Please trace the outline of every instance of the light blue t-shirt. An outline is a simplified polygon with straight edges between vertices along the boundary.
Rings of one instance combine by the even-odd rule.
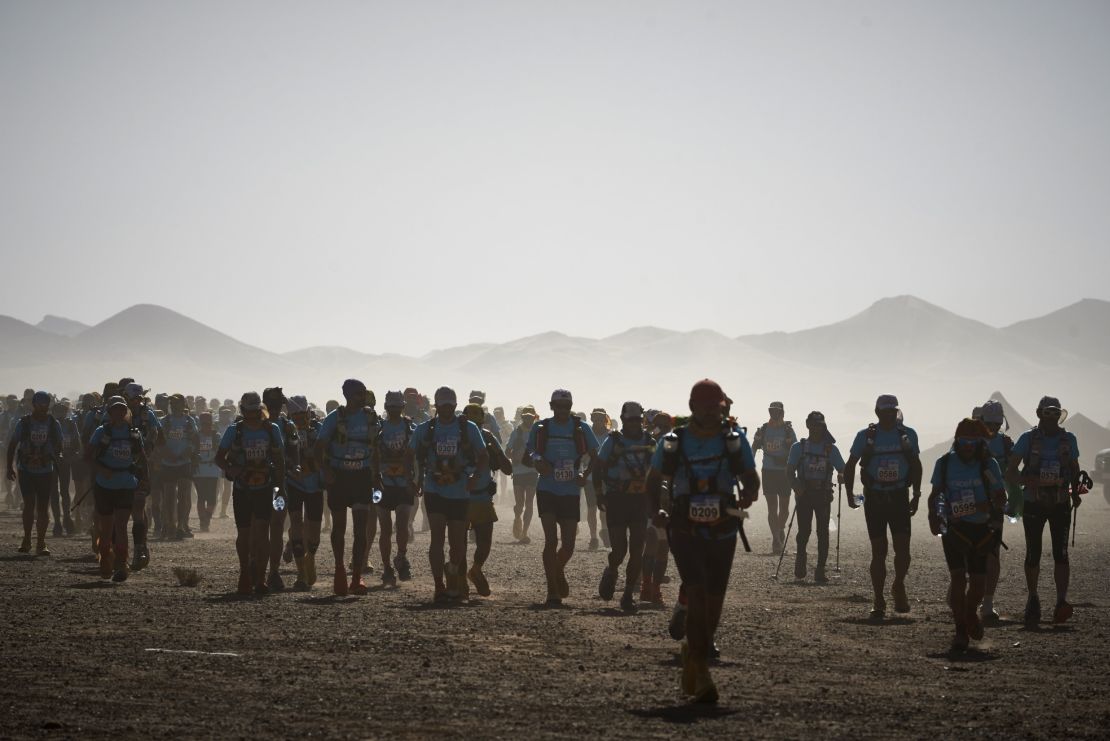
[[[381,427],[377,440],[377,444],[382,484],[387,487],[408,487],[409,480],[405,473],[404,459],[415,429],[411,421],[403,417],[395,422],[386,418],[381,421]]]
[[[604,483],[606,492],[620,494],[643,494],[646,490],[646,479],[656,448],[656,442],[645,432],[637,439],[611,432],[603,440],[598,452],[598,459],[606,464]],[[616,453],[618,434],[620,438],[620,454],[616,457]]]
[[[170,415],[161,420],[163,435],[165,442],[161,449],[160,461],[162,465],[174,467],[184,465],[190,462],[197,436],[197,428],[194,420],[191,416],[183,415]]]
[[[327,445],[329,462],[332,467],[343,470],[363,470],[373,466],[373,446],[378,430],[378,423],[362,408],[345,414],[346,430],[346,440],[339,439],[340,415],[344,408],[340,406],[327,416],[322,423],[317,439]]]
[[[791,446],[786,467],[793,487],[800,485],[805,489],[822,489],[831,486],[833,472],[842,473],[845,467],[845,462],[837,446],[828,440],[814,444],[807,439],[795,443]]]
[[[298,448],[301,475],[299,479],[291,474],[292,468],[287,464],[286,485],[306,494],[314,494],[322,490],[322,483],[319,471],[317,470],[313,450],[317,440],[320,427],[319,423],[312,421],[304,428],[297,427],[296,443]]]
[[[135,443],[141,448],[143,443],[140,430],[133,430],[125,424],[120,426],[102,425],[92,433],[89,444],[97,451],[96,461],[114,472],[108,476],[98,471],[95,477],[96,484],[106,489],[117,490],[135,489],[138,485],[138,478],[131,470],[132,466],[137,464],[133,447],[132,434],[136,435]]]
[[[273,485],[270,480],[271,468],[274,458],[273,446],[282,451],[284,443],[280,430],[275,424],[266,421],[257,429],[250,428],[245,422],[230,426],[224,433],[220,441],[219,450],[231,451],[228,459],[232,466],[243,469],[235,481],[235,485],[246,490],[261,491],[270,489]],[[237,426],[242,428],[241,448],[237,451],[233,449]]]
[[[699,493],[691,490],[691,478],[700,491],[714,491],[720,494],[727,494],[732,491],[734,480],[727,462],[724,437],[720,434],[705,438],[685,433],[682,454],[679,459],[679,465],[672,482],[672,497],[690,496]],[[745,434],[741,433],[740,438],[741,444],[740,457],[745,470],[755,470],[754,454]],[[662,472],[665,437],[656,446],[651,462],[651,469]],[[682,457],[690,466],[688,471]]]
[[[901,434],[898,426],[888,431],[876,426],[875,442],[872,456],[869,461],[866,470],[871,482],[868,488],[878,491],[894,491],[909,488],[910,465],[908,456],[920,456],[917,433],[911,428],[903,427],[910,444],[908,452],[903,452]],[[857,432],[850,450],[852,456],[861,458],[866,450],[868,429]]]
[[[984,485],[981,467],[978,459],[967,463],[963,462],[955,452],[949,452],[936,462],[930,482],[934,488],[944,490],[945,516],[951,522],[956,521],[974,524],[986,524],[989,520],[989,512],[983,509],[983,505],[989,505],[989,497]],[[993,492],[1005,492],[1002,482],[1002,472],[996,460],[990,459],[987,465],[987,473]],[[942,469],[947,459],[947,481],[942,481]]]
[[[522,424],[514,428],[509,436],[505,451],[512,461],[513,467],[513,475],[526,475],[535,473],[534,469],[526,465],[522,461],[522,454],[524,453],[528,437],[530,431]]]
[[[555,469],[549,474],[540,474],[537,485],[537,491],[548,493],[559,496],[578,496],[581,492],[581,487],[576,480],[580,458],[574,438],[574,426],[577,425],[581,430],[585,443],[585,454],[595,455],[599,445],[595,435],[590,426],[572,416],[567,422],[559,423],[552,418],[536,423],[530,432],[526,446],[526,455],[532,456],[536,451],[537,440],[541,425],[547,425],[546,444],[543,457]]]
[[[415,453],[423,472],[423,492],[436,494],[447,499],[468,499],[467,482],[467,471],[470,461],[466,460],[461,442],[463,428],[475,457],[485,448],[485,442],[478,425],[457,415],[455,420],[445,423],[438,418],[424,422],[417,426],[410,440],[410,447]],[[433,420],[435,424],[434,437],[427,448],[421,461],[421,450]]]
[[[1060,456],[1062,439],[1061,433],[1066,434],[1071,453],[1072,464],[1076,466],[1080,455],[1076,438],[1073,433],[1060,430],[1056,434],[1043,436],[1040,448],[1040,466],[1037,472],[1022,470],[1022,478],[1037,476],[1039,484],[1027,480],[1023,482],[1026,500],[1036,500],[1038,489],[1057,489],[1069,483],[1066,479],[1068,475]],[[1033,429],[1023,433],[1014,444],[1013,454],[1024,460],[1030,455],[1033,439]]]
[[[763,455],[761,468],[765,471],[786,471],[789,451],[798,438],[792,427],[784,424],[776,426],[766,424],[761,428],[762,434],[757,436],[752,452],[763,450]]]
[[[198,478],[218,478],[221,474],[220,470],[214,463],[215,454],[220,442],[220,434],[213,429],[206,433],[198,431],[198,441],[197,445],[198,459],[198,466],[194,476]]]
[[[18,444],[17,457],[19,470],[32,474],[49,474],[56,470],[55,460],[62,454],[62,433],[60,424],[56,418],[48,415],[42,422],[32,417],[17,420],[10,438]]]

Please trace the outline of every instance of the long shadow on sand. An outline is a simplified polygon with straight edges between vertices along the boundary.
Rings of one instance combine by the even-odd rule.
[[[899,617],[887,617],[880,620],[876,620],[869,617],[855,617],[843,618],[840,622],[850,624],[876,627],[903,626],[915,624],[917,620],[911,617],[897,616]]]
[[[68,585],[67,588],[72,589],[108,589],[115,588],[116,583],[99,579],[94,581],[86,581],[78,582]]]
[[[659,719],[669,723],[689,725],[704,721],[720,720],[737,714],[740,710],[717,705],[690,703],[683,705],[660,706],[654,708],[630,709],[626,712],[641,718]]]

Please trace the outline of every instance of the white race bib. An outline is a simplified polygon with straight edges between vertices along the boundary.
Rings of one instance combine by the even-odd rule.
[[[894,483],[899,481],[901,470],[899,458],[884,458],[879,460],[878,465],[876,479],[882,483]]]
[[[720,496],[697,496],[691,497],[690,501],[688,518],[690,522],[700,524],[712,524],[719,520],[721,516],[720,501]]]
[[[952,497],[950,504],[950,509],[953,517],[957,519],[971,516],[977,513],[977,506],[975,500],[975,493],[973,489],[964,489],[956,492]]]
[[[574,460],[563,459],[559,461],[554,471],[553,477],[556,482],[570,482],[575,479]]]
[[[1041,484],[1052,485],[1056,485],[1060,483],[1061,479],[1061,467],[1059,461],[1052,461],[1050,462],[1043,462],[1040,469],[1039,479]]]
[[[458,453],[458,440],[454,438],[436,440],[436,455],[442,457],[455,457]]]

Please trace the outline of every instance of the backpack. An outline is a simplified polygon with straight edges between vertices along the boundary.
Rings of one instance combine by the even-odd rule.
[[[997,509],[994,505],[991,495],[995,483],[989,469],[989,464],[992,459],[984,442],[977,457],[980,468],[980,476],[988,502],[989,523],[993,529],[1000,529],[1001,523],[1002,511]],[[943,495],[947,494],[949,458],[954,453],[948,452],[938,461],[940,476],[940,485],[936,487],[938,492]]]
[[[377,459],[377,467],[382,475],[397,478],[403,474],[393,474],[385,469],[396,470],[396,466],[404,460],[404,453],[409,447],[414,428],[412,418],[402,415],[401,420],[405,429],[404,441],[400,451],[394,451],[387,449],[384,445],[385,436],[380,431],[375,440],[374,452]],[[384,424],[389,420],[382,420],[382,429],[384,432]]]
[[[1044,493],[1047,499],[1054,499],[1059,502],[1066,501],[1068,482],[1072,482],[1078,473],[1078,462],[1075,456],[1075,452],[1072,448],[1069,433],[1061,426],[1058,433],[1060,440],[1058,451],[1058,459],[1060,463],[1060,477],[1064,483],[1057,487],[1042,487],[1034,485],[1039,493]],[[1022,477],[1028,479],[1039,479],[1042,461],[1042,452],[1045,436],[1040,426],[1032,428],[1029,449],[1023,461]]]
[[[672,478],[677,474],[680,464],[685,467],[688,475],[693,478],[692,467],[685,454],[684,443],[688,428],[683,426],[673,430],[664,437],[663,457],[661,471],[664,475]],[[731,476],[737,477],[745,473],[748,469],[742,457],[742,447],[739,443],[743,432],[726,421],[722,426],[721,436],[724,441],[724,453],[709,460],[717,460],[720,465],[727,463]],[[696,486],[691,486],[691,491],[696,491]]]
[[[546,451],[547,442],[550,438],[559,439],[569,439],[563,436],[551,436],[548,429],[549,424],[554,423],[554,418],[549,418],[535,423],[536,431],[536,442],[534,450],[534,455],[542,458]],[[570,419],[573,426],[571,439],[574,441],[577,459],[574,463],[588,452],[588,446],[583,428],[585,423],[580,419],[572,415]],[[534,460],[526,456],[522,461],[523,466],[534,467]]]
[[[828,460],[831,455],[833,442],[828,434],[825,435],[826,439],[823,444],[822,452],[818,453],[808,450],[807,447],[810,443],[808,438],[802,438],[798,442],[801,446],[801,454],[797,466],[794,470],[798,480],[802,483],[803,487],[814,485],[818,483],[802,474],[799,474],[797,468],[806,464],[806,458],[811,456]],[[829,482],[831,485],[832,469],[826,463],[826,474]]]
[[[641,446],[627,439],[620,430],[614,430],[608,433],[613,442],[610,463],[605,465],[604,478],[607,485],[617,489],[622,493],[640,494],[646,491],[646,477],[655,445],[655,440],[644,430]],[[622,459],[626,460],[626,466],[631,469],[642,472],[642,476],[624,481],[610,479],[608,475],[610,469],[615,462]],[[633,447],[648,450],[646,463],[641,466],[627,466],[626,449]]]
[[[269,424],[268,431],[269,442],[268,447],[268,458],[264,472],[258,464],[253,465],[246,460],[243,445],[245,420],[239,419],[233,426],[235,431],[229,453],[235,455],[238,460],[241,455],[242,467],[249,469],[246,485],[250,487],[260,486],[266,482],[258,479],[263,472],[270,482],[274,480],[272,458],[274,449],[282,449],[281,440],[275,440],[275,427],[265,419],[262,424]]]
[[[784,452],[778,453],[771,453],[766,450],[764,441],[765,431],[769,424],[765,423],[756,429],[752,444],[753,452],[763,448],[765,457],[769,455],[774,458],[783,458],[787,456],[789,452],[789,445]],[[787,434],[783,438],[785,442],[793,438],[797,441],[797,437],[792,425],[792,421],[784,421],[784,427]]]
[[[347,427],[347,417],[349,413],[346,406],[340,406],[337,410],[337,422],[334,440],[337,445],[345,446],[348,440]],[[372,447],[376,437],[373,431],[375,427],[379,424],[379,418],[374,408],[368,406],[361,409],[368,417],[368,436],[367,444]]]
[[[871,488],[875,482],[868,470],[871,459],[874,457],[878,428],[877,423],[870,423],[866,431],[866,440],[864,450],[860,457],[861,465],[861,481],[866,488]],[[907,429],[899,423],[895,428],[898,432],[900,437],[900,450],[887,453],[883,455],[900,455],[909,463],[919,458],[912,451],[912,442],[909,437]]]
[[[31,430],[32,414],[27,414],[20,418],[18,424],[20,428],[19,452],[21,461],[26,461],[33,456],[38,457],[38,453],[32,454]],[[51,444],[52,452],[50,459],[56,466],[62,451],[63,443],[61,425],[55,417],[49,414],[47,418],[48,438],[47,442]]]

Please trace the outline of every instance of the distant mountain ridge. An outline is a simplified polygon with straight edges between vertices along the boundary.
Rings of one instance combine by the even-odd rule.
[[[856,315],[831,324],[795,332],[780,332],[731,338],[709,329],[682,331],[640,326],[599,340],[550,331],[501,343],[478,343],[435,350],[419,357],[367,353],[344,347],[309,347],[279,354],[255,347],[172,310],[149,304],[133,306],[70,337],[0,315],[0,391],[36,386],[68,394],[101,387],[105,381],[133,375],[150,388],[227,397],[273,384],[317,399],[338,398],[341,379],[360,376],[379,393],[412,385],[427,392],[448,384],[463,392],[477,387],[487,391],[494,405],[544,404],[553,387],[572,388],[579,406],[616,408],[630,397],[656,408],[685,411],[685,391],[696,378],[715,377],[737,401],[743,422],[754,423],[770,399],[783,399],[797,425],[809,409],[821,409],[834,421],[837,432],[868,422],[877,393],[897,392],[910,421],[927,437],[939,441],[992,389],[1002,388],[1028,416],[1041,394],[1060,395],[1066,406],[1096,419],[1110,419],[1110,399],[1103,389],[1110,369],[1110,302],[1086,299],[1064,309],[1005,328],[994,328],[908,295],[882,299]],[[370,343],[357,330],[351,337]]]

